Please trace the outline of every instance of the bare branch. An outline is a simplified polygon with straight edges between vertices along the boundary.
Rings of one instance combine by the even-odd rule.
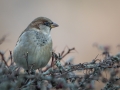
[[[3,61],[8,68],[8,65],[6,61],[5,60],[4,53],[2,52],[0,52],[0,55]]]

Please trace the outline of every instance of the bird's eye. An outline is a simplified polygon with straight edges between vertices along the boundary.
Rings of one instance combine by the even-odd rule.
[[[49,26],[50,26],[50,23],[48,22],[44,22],[44,25]]]

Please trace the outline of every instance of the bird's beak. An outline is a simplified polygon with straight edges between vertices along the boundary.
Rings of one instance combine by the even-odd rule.
[[[53,22],[51,25],[51,28],[54,28],[59,26],[59,25]]]

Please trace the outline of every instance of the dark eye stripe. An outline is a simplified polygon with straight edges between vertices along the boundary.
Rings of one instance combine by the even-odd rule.
[[[50,26],[50,23],[48,22],[44,22],[44,25],[49,26]]]

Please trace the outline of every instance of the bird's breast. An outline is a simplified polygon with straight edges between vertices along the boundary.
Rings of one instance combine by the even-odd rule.
[[[24,68],[27,68],[26,59],[24,55],[28,52],[28,64],[31,65],[33,64],[35,69],[38,68],[44,67],[47,64],[51,57],[52,53],[52,40],[50,35],[46,35],[42,33],[41,33],[38,31],[30,30],[32,31],[27,31],[25,32],[20,36],[15,48],[13,54],[14,59],[16,63]]]

